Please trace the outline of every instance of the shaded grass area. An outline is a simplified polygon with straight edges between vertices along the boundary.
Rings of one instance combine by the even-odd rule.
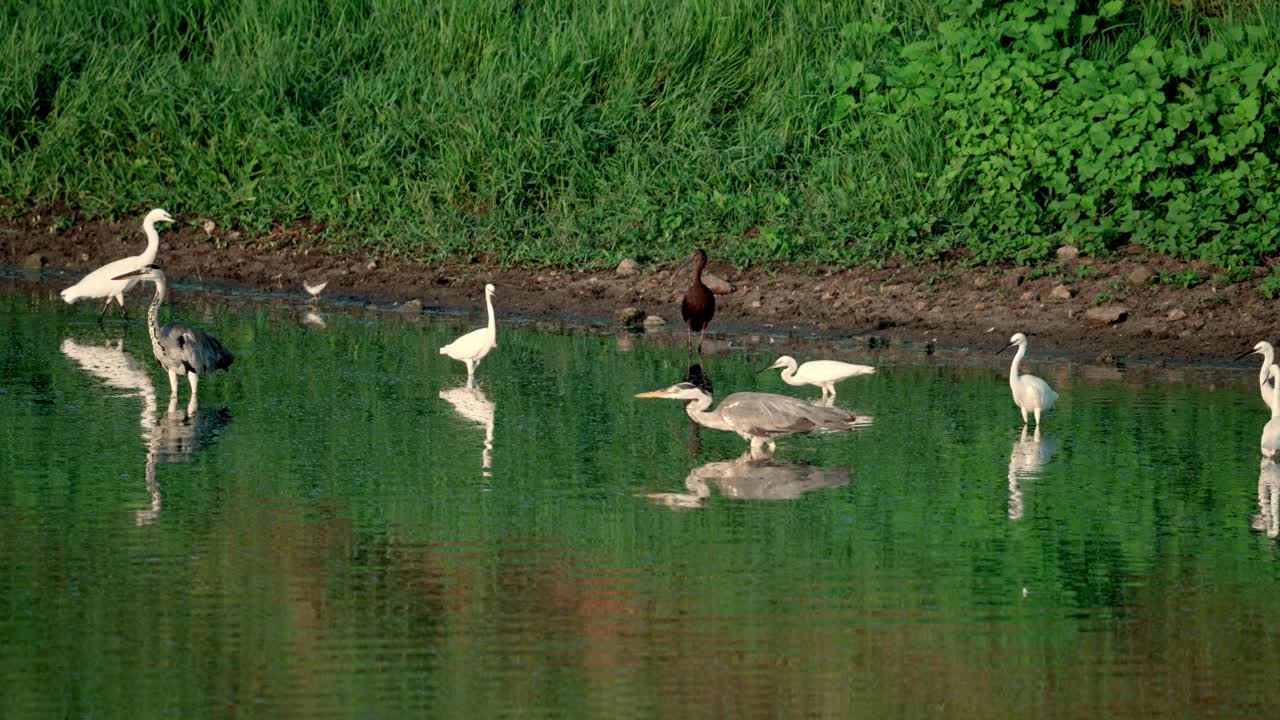
[[[858,133],[833,129],[837,67],[854,57],[872,66],[892,64],[902,46],[934,34],[947,4],[921,0],[689,0],[516,1],[286,0],[119,2],[18,0],[0,10],[0,193],[12,214],[49,204],[67,205],[86,217],[113,216],[155,206],[256,231],[298,222],[316,226],[334,247],[432,260],[479,253],[502,263],[608,266],[624,258],[674,258],[701,244],[740,266],[769,261],[874,262],[890,257],[932,258],[960,244],[947,222],[971,203],[962,192],[937,192],[934,181],[947,166],[946,127],[929,117],[886,125],[866,116]],[[1182,33],[1174,20],[1153,11],[1141,18]],[[1133,39],[1116,35],[1117,53]]]

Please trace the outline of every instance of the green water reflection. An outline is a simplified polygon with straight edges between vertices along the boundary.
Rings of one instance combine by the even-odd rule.
[[[844,359],[875,364],[880,372],[841,384],[839,403],[876,416],[873,425],[848,434],[784,438],[775,463],[753,467],[733,434],[691,428],[678,403],[634,400],[631,394],[677,382],[686,373],[682,333],[669,342],[508,324],[468,390],[463,367],[436,349],[480,321],[321,311],[323,328],[294,306],[190,298],[179,287],[177,316],[216,334],[238,357],[232,371],[201,383],[199,410],[173,407],[140,323],[97,329],[90,309],[10,289],[0,302],[0,717],[193,717],[254,716],[884,717],[1192,717],[1273,713],[1271,683],[1280,661],[1277,633],[1276,474],[1260,462],[1258,439],[1268,416],[1256,392],[1256,369],[1110,369],[1030,357],[1030,365],[1063,395],[1039,439],[1023,436],[1001,364],[978,355],[911,356],[850,345]],[[762,343],[706,356],[705,368],[719,394],[753,389],[814,398],[816,394],[754,371],[794,345]]]

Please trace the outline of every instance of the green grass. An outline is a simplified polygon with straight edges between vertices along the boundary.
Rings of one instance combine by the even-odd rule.
[[[0,11],[0,197],[22,209],[65,204],[83,217],[134,215],[152,206],[250,231],[306,222],[334,247],[429,260],[480,252],[501,263],[607,267],[626,257],[668,260],[699,244],[738,264],[807,260],[839,264],[937,256],[956,245],[947,224],[969,201],[930,192],[948,162],[945,129],[927,118],[890,125],[865,117],[856,129],[834,127],[837,68],[855,58],[873,69],[894,63],[901,45],[933,34],[943,12],[926,0],[694,0],[506,1],[308,0],[123,0],[17,0]],[[1276,11],[1256,10],[1272,27],[1280,27]]]

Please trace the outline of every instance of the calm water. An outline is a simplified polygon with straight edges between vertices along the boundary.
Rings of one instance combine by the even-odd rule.
[[[1032,367],[1063,394],[1039,442],[1023,439],[1005,379],[1007,355],[918,354],[851,343],[838,354],[882,369],[840,385],[840,404],[875,415],[873,425],[853,433],[781,440],[776,463],[758,468],[738,461],[747,445],[728,433],[692,429],[679,403],[630,397],[680,380],[685,372],[683,337],[611,337],[553,325],[501,326],[499,348],[480,365],[477,391],[464,389],[465,371],[436,348],[482,320],[320,309],[325,328],[302,323],[303,309],[280,300],[230,301],[177,288],[170,316],[209,329],[239,356],[231,372],[203,382],[199,410],[169,406],[167,381],[152,358],[142,323],[94,325],[95,308],[9,285],[0,306],[0,717],[856,717],[1136,717],[1273,716],[1280,657],[1276,474],[1260,464],[1259,437],[1268,415],[1255,390],[1256,364],[1224,369],[1097,368],[1032,355]],[[805,358],[819,351],[789,343],[724,337],[704,365],[720,395],[749,388],[815,398],[818,394],[754,372],[784,350]],[[145,293],[131,296],[141,318]]]

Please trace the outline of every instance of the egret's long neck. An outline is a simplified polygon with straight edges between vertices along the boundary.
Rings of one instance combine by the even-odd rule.
[[[158,320],[158,313],[160,305],[162,304],[167,293],[167,281],[157,278],[153,280],[156,287],[156,293],[151,302],[148,313],[148,329],[150,338],[154,346],[158,344],[160,326]]]
[[[1263,351],[1263,362],[1260,371],[1259,380],[1260,384],[1265,385],[1270,377],[1269,370],[1274,361],[1274,351],[1269,348]]]
[[[491,336],[492,337],[496,337],[496,321],[492,301],[492,295],[486,292],[486,303],[488,315],[488,324],[487,328]]]
[[[1020,363],[1027,350],[1027,346],[1025,343],[1020,345],[1011,364],[1009,381],[1011,386],[1016,386],[1019,378],[1019,369]]]
[[[695,422],[709,428],[721,430],[733,430],[722,419],[718,412],[707,412],[713,401],[710,395],[702,394],[698,399],[690,401],[686,404],[686,413]]]
[[[793,363],[786,366],[783,370],[781,374],[782,379],[789,385],[799,385],[804,384],[793,380],[798,369],[797,364]]]
[[[147,239],[147,247],[140,257],[144,265],[153,263],[158,253],[159,243],[159,236],[154,224],[154,220],[146,220],[143,225],[143,229]]]

